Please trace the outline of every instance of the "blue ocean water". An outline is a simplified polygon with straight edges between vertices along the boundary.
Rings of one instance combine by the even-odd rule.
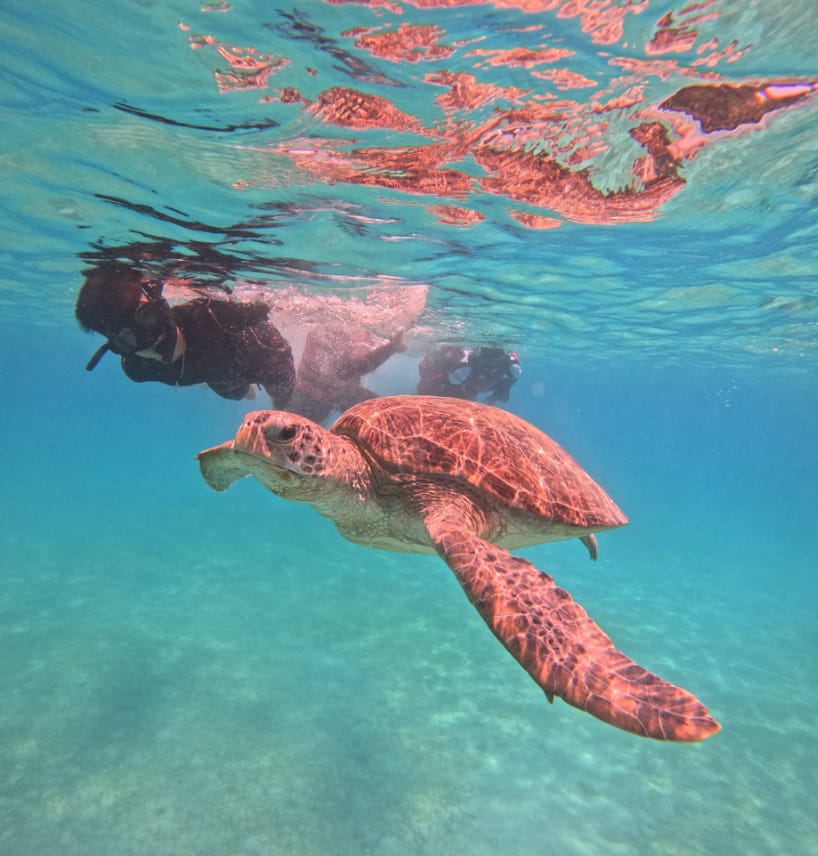
[[[604,4],[518,3],[261,4],[124,2],[27,5],[11,0],[1,9],[3,162],[0,350],[4,393],[0,573],[0,848],[2,854],[523,854],[806,854],[818,851],[818,719],[815,538],[818,317],[815,58],[818,54],[811,4]],[[316,296],[366,284],[429,285],[427,308],[404,354],[370,379],[380,392],[410,392],[421,353],[434,341],[483,342],[517,348],[524,368],[508,406],[562,443],[626,510],[630,525],[601,535],[597,564],[573,541],[520,551],[554,576],[634,660],[696,693],[722,723],[722,732],[698,745],[662,744],[623,733],[557,700],[552,705],[489,633],[440,559],[370,550],[347,542],[310,508],[278,500],[250,479],[217,496],[200,478],[195,453],[228,438],[256,401],[226,402],[207,389],[129,383],[111,354],[91,374],[82,368],[101,340],[79,330],[72,313],[85,268],[138,247],[173,259],[173,272],[216,285],[250,280],[274,292],[293,283]],[[805,89],[795,102],[710,133],[656,107],[692,84],[748,86],[756,105]],[[660,186],[646,170],[630,129],[664,122],[679,160]],[[545,174],[525,175],[529,153],[555,153],[582,178],[545,197]],[[501,98],[446,107],[443,71],[505,90]],[[369,125],[330,112],[339,88],[386,99],[416,125],[372,100]],[[512,140],[510,165],[491,171],[496,123]],[[595,82],[564,89],[557,68]],[[520,59],[519,47],[564,52]],[[610,199],[625,186],[632,192],[613,213]]]

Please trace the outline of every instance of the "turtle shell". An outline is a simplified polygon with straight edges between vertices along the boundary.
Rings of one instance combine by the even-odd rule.
[[[529,513],[553,522],[596,530],[624,525],[628,520],[609,496],[564,449],[541,431],[510,412],[480,403],[446,397],[406,395],[370,399],[355,406],[342,415],[332,427],[332,432],[354,440],[367,458],[395,478],[410,476],[467,483],[492,505]]]

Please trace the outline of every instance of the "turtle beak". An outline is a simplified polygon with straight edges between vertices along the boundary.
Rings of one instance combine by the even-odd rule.
[[[246,419],[239,428],[232,443],[232,447],[235,451],[246,453],[267,461],[272,464],[271,451],[261,427],[257,421]]]

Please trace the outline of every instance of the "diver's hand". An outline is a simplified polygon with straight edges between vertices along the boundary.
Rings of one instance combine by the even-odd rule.
[[[405,352],[408,347],[408,340],[405,329],[401,328],[388,340],[392,346],[394,353]]]

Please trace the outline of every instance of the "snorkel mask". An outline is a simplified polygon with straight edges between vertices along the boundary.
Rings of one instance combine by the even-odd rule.
[[[146,281],[140,286],[147,300],[139,305],[127,326],[122,328],[97,350],[86,365],[86,371],[93,371],[108,350],[121,356],[128,356],[151,348],[159,354],[163,363],[171,362],[176,342],[177,331],[169,304],[161,295],[162,285]]]
[[[509,357],[510,362],[509,369],[509,373],[514,380],[518,379],[521,375],[522,371],[519,360],[519,355],[515,352],[510,352]]]

